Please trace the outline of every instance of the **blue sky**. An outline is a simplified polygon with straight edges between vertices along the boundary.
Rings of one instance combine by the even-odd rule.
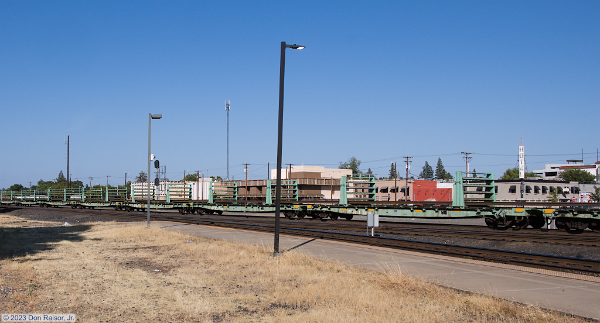
[[[518,145],[523,137],[528,170],[584,156],[586,164],[597,161],[600,84],[600,1],[233,1],[29,1],[1,1],[0,6],[0,125],[4,136],[1,142],[0,187],[54,179],[62,169],[66,174],[66,135],[70,136],[70,174],[86,183],[104,183],[119,184],[146,170],[148,113],[163,113],[163,119],[152,122],[152,149],[172,180],[181,179],[184,171],[226,177],[226,100],[230,100],[230,177],[244,179],[244,163],[248,163],[250,179],[266,178],[268,165],[276,162],[280,41],[305,45],[304,51],[287,50],[286,61],[283,163],[336,167],[353,156],[362,161],[361,170],[371,169],[380,176],[388,175],[390,162],[397,162],[399,170],[404,170],[402,156],[413,156],[411,174],[418,175],[426,160],[434,167],[439,156],[450,173],[465,169],[461,152],[472,152],[471,168],[501,175],[505,169],[517,166]]]

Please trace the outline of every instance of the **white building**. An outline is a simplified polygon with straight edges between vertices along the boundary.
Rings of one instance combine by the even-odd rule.
[[[568,160],[566,164],[546,164],[544,169],[540,170],[535,170],[533,171],[536,175],[541,176],[543,180],[560,180],[559,176],[561,172],[562,172],[568,169],[579,169],[588,172],[597,178],[600,165],[600,162],[596,162],[595,164],[591,165],[586,165],[580,160]]]

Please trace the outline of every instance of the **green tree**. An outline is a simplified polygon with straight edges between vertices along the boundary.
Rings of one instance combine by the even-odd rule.
[[[557,189],[551,189],[547,197],[548,200],[550,200],[550,202],[555,202],[555,203],[559,201],[559,197],[558,194],[559,194]]]
[[[210,176],[210,178],[214,181],[220,181],[224,180],[219,176],[215,176],[217,177],[213,176]]]
[[[59,173],[58,177],[54,180],[58,183],[62,182],[66,182],[66,179],[64,175],[63,174],[62,169]]]
[[[78,181],[72,181],[71,184],[71,188],[80,188],[84,186],[85,185],[81,182],[83,181],[76,180]]]
[[[594,186],[595,193],[591,193],[590,196],[591,199],[596,202],[600,202],[600,187]]]
[[[36,189],[38,190],[45,191],[48,189],[53,188],[51,187],[55,184],[54,183],[53,181],[44,181],[41,179],[40,179],[37,184]]]
[[[371,169],[369,167],[367,171],[364,175],[370,177],[374,177],[374,175]]]
[[[519,171],[518,167],[513,167],[515,168],[510,168],[505,171],[503,175],[500,179],[505,180],[511,180],[518,179],[519,177]],[[534,177],[538,177],[535,173],[531,172],[525,172],[525,178]]]
[[[391,163],[391,166],[389,174],[389,179],[395,179],[397,176],[397,172],[395,163]]]
[[[580,169],[575,168],[571,168],[565,170],[558,175],[558,177],[566,181],[576,181],[580,183],[592,182],[595,181],[595,176],[588,172]]]
[[[143,171],[141,171],[137,177],[136,175],[135,181],[138,183],[143,182],[147,182],[148,178],[146,173]]]
[[[340,162],[339,167],[339,169],[351,169],[352,171],[352,175],[355,176],[359,176],[363,173],[359,170],[359,167],[361,163],[362,162],[354,157],[351,157],[348,161],[344,163]]]
[[[187,174],[183,180],[186,181],[197,181],[198,179],[197,175],[195,174],[188,174],[188,176]]]
[[[449,180],[453,179],[453,176],[445,170],[445,169],[441,160],[441,158],[438,158],[438,160],[435,171],[435,178],[438,179]]]
[[[432,168],[428,163],[426,160],[424,165],[422,171],[419,176],[419,178],[426,179],[432,179],[434,175],[434,172]]]
[[[24,187],[20,184],[14,184],[7,189],[10,191],[20,191],[24,189]]]

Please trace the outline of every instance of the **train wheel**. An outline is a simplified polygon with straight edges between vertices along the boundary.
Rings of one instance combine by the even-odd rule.
[[[339,216],[336,214],[331,214],[330,217],[330,219],[335,220],[337,220]]]
[[[353,219],[353,215],[346,215],[343,217],[347,220],[352,220]]]
[[[485,222],[488,227],[492,229],[496,229],[498,226],[498,220],[494,218],[485,218]]]
[[[600,221],[596,220],[591,220],[589,224],[589,228],[593,231],[596,232],[600,232]]]
[[[515,221],[515,222],[513,230],[518,230],[526,228],[529,225],[527,217],[517,217]]]
[[[543,216],[542,216],[531,216],[529,219],[529,225],[535,229],[540,229],[545,226],[546,220]]]

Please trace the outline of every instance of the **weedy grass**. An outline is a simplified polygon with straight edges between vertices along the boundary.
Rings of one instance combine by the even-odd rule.
[[[463,293],[404,275],[397,269],[384,274],[333,262],[325,262],[297,252],[288,252],[274,259],[266,248],[196,237],[138,224],[102,223],[65,231],[65,227],[39,221],[22,221],[0,213],[0,224],[3,233],[1,250],[18,246],[19,252],[3,251],[0,261],[0,308],[3,313],[75,313],[81,322],[132,322],[155,321],[200,322],[510,322],[560,322],[583,321],[567,315],[477,294]]]

